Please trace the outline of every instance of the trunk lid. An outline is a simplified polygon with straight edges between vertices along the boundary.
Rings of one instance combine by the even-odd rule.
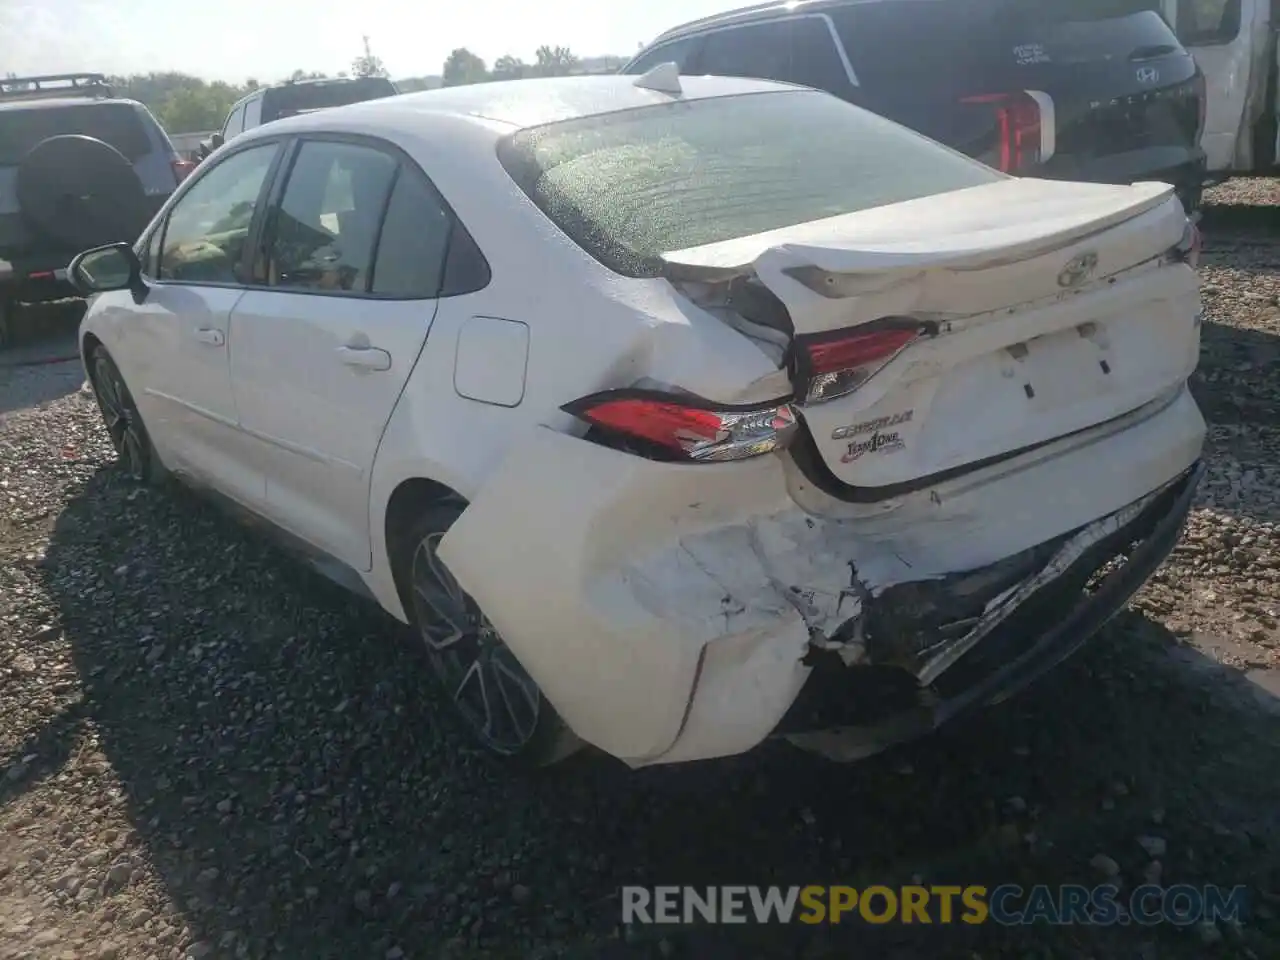
[[[1194,271],[1164,258],[1184,237],[1187,219],[1168,184],[1119,186],[1008,178],[995,183],[666,254],[667,277],[678,285],[753,277],[781,301],[793,327],[793,350],[807,338],[876,324],[889,317],[910,317],[929,325],[931,333],[907,346],[850,393],[814,403],[796,396],[801,419],[821,462],[838,485],[891,494],[895,489],[1009,455],[1118,418],[1178,388],[1194,367],[1198,346],[1198,286]]]

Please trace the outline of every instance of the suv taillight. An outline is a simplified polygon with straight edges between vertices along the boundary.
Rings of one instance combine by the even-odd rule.
[[[607,438],[624,442],[628,451],[655,459],[694,462],[719,462],[745,459],[784,448],[794,432],[797,420],[789,403],[777,401],[756,405],[723,405],[688,396],[641,389],[622,389],[593,394],[563,406],[563,410],[599,430]]]
[[[962,97],[960,103],[989,105],[995,112],[997,142],[991,154],[983,159],[1005,173],[1017,173],[1048,159],[1052,151],[1049,147],[1052,131],[1045,128],[1046,119],[1040,101],[1027,90],[1014,93],[986,94]]]
[[[177,182],[180,183],[194,170],[197,165],[195,161],[183,159],[175,159],[170,162]]]
[[[793,384],[798,398],[807,404],[818,403],[846,395],[856,390],[915,341],[937,332],[936,325],[909,317],[885,317],[857,327],[796,337],[792,345]]]

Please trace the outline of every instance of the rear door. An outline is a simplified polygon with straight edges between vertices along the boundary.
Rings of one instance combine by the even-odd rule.
[[[392,147],[377,141],[307,138],[297,144],[288,174],[268,221],[258,284],[237,303],[232,318],[231,372],[237,409],[266,477],[268,516],[279,525],[355,569],[368,570],[371,563],[368,504],[370,473],[382,433],[420,352],[434,317],[451,222],[450,214],[419,168]]]
[[[1253,168],[1252,151],[1241,157],[1236,156],[1238,138],[1242,130],[1257,122],[1269,106],[1264,99],[1268,75],[1275,66],[1270,60],[1274,53],[1269,42],[1271,0],[1169,0],[1175,11],[1177,35],[1182,43],[1193,55],[1205,74],[1207,89],[1206,121],[1202,142],[1210,171],[1248,170]],[[1246,115],[1246,106],[1254,104],[1253,116]],[[1278,145],[1267,143],[1260,145],[1268,151]]]

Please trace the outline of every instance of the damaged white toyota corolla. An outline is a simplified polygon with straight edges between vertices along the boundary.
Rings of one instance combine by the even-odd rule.
[[[741,753],[775,735],[840,758],[860,757],[1014,692],[1073,651],[1123,605],[1173,548],[1199,477],[1204,423],[1186,386],[1199,354],[1198,236],[1168,185],[1109,186],[1010,178],[825,93],[745,79],[679,78],[665,66],[644,77],[591,77],[497,83],[396,97],[287,119],[238,136],[185,181],[138,242],[81,254],[71,274],[95,299],[81,328],[85,362],[124,466],[139,478],[174,473],[268,521],[334,579],[368,593],[420,634],[446,697],[488,750],[529,763],[549,763],[586,741],[635,767]]]

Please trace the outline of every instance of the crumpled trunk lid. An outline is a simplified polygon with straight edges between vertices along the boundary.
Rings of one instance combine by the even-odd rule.
[[[796,397],[801,419],[831,479],[842,487],[891,491],[1009,455],[1115,419],[1177,388],[1194,368],[1198,352],[1198,284],[1193,270],[1164,256],[1181,241],[1188,224],[1181,206],[1166,183],[1118,186],[1008,178],[999,182],[668,254],[664,257],[673,283],[751,276],[784,304],[795,338],[855,328],[888,317],[911,317],[928,323],[931,333],[906,347],[850,394],[816,403]]]

